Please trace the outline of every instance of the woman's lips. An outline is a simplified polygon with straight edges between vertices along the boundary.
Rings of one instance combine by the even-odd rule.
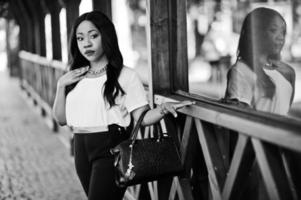
[[[84,54],[87,56],[92,56],[95,52],[96,51],[88,50],[87,51],[86,50]]]

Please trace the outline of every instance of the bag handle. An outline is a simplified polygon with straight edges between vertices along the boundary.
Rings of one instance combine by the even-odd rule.
[[[131,134],[131,141],[132,139],[131,145],[135,145],[134,144],[137,138],[139,128],[140,128],[142,121],[144,117],[148,110],[149,109],[147,109],[143,111],[140,116]],[[160,125],[155,126],[157,127],[158,135],[157,141],[161,141],[161,140],[164,136],[160,128]]]
[[[143,111],[140,116],[136,124],[135,125],[135,126],[131,134],[131,136],[132,144],[133,144],[137,137],[138,131],[141,125],[143,119],[145,115],[148,111],[148,109],[147,109]]]

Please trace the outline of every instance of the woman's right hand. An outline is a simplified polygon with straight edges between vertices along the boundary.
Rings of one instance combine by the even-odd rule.
[[[89,66],[85,66],[87,67],[83,67],[69,71],[59,78],[58,83],[58,87],[65,87],[78,81],[79,81],[85,77],[84,74],[89,70]]]

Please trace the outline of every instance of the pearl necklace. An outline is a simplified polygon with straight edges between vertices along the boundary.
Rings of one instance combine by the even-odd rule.
[[[104,71],[105,73],[107,69],[107,65],[102,68],[98,70],[92,71],[90,68],[87,73],[93,75],[99,75],[104,73]]]

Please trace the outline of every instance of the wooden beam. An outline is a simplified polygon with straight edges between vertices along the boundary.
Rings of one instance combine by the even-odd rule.
[[[170,0],[149,0],[150,14],[150,36],[152,43],[151,42],[152,75],[152,79],[153,89],[155,93],[170,93],[171,89],[170,70],[170,58],[169,33],[170,22],[169,15],[169,6]]]
[[[188,116],[186,118],[182,136],[181,143],[181,149],[182,163],[184,164],[187,158],[187,152],[189,143],[191,128],[192,130],[192,117]]]
[[[34,53],[35,53],[42,56],[46,56],[46,47],[45,34],[45,30],[44,19],[45,15],[42,11],[42,7],[41,6],[40,1],[36,0],[25,0],[25,7],[27,7],[27,10],[30,14],[32,18],[33,25],[34,41],[35,47],[34,45],[35,50]]]
[[[51,23],[52,41],[52,51],[53,59],[57,60],[61,60],[62,58],[61,46],[60,29],[60,20],[59,16],[61,8],[61,5],[59,1],[58,0],[52,1],[54,0],[45,0],[45,3],[47,7],[50,12],[51,18]]]
[[[289,185],[290,185],[286,176],[284,167],[281,161],[279,154],[279,150],[277,147],[264,143],[257,139],[252,138],[252,143],[256,154],[256,158],[258,162],[261,173],[270,199],[277,200],[292,200],[293,198]]]
[[[79,5],[81,1],[82,0],[65,0],[66,13],[67,17],[67,27],[68,41],[70,40],[70,36],[72,29],[72,27],[76,19],[79,15]]]
[[[20,49],[28,51],[30,51],[30,40],[31,36],[30,27],[28,24],[28,21],[24,15],[23,15],[18,3],[16,1],[18,0],[12,0],[10,3],[10,9],[15,17],[16,20],[20,28],[20,40],[19,38],[20,44]]]
[[[93,10],[98,10],[102,12],[107,15],[111,20],[112,18],[112,9],[111,0],[92,0],[93,4]]]
[[[179,178],[179,183],[180,187],[176,187],[178,188],[177,192],[178,192],[179,199],[182,200],[192,200],[194,199],[192,194],[191,191],[191,187],[190,180],[186,178],[181,178],[180,180]]]
[[[170,17],[171,21],[170,34],[171,56],[171,62],[170,66],[171,70],[172,88],[173,91],[180,90],[188,92],[189,87],[188,76],[188,69],[187,46],[187,24],[186,14],[187,16],[186,9],[186,1],[180,0],[173,0],[177,3],[170,3]]]
[[[18,5],[17,6],[21,12],[26,22],[26,26],[28,27],[28,32],[27,39],[26,39],[28,42],[28,47],[27,51],[34,53],[36,53],[35,46],[35,39],[33,31],[34,30],[33,19],[32,15],[28,9],[26,5],[26,2],[18,0],[15,0],[14,3]]]
[[[221,193],[224,183],[226,176],[226,171],[221,154],[218,148],[218,145],[215,138],[214,138],[211,125],[205,122],[201,122],[200,120],[196,119],[195,118],[195,122],[199,138],[199,141],[201,145],[206,164],[208,172],[210,187],[213,197],[213,199],[218,200],[222,199],[221,197]]]
[[[249,137],[246,136],[242,134],[239,134],[239,136],[230,167],[230,168],[227,174],[227,178],[225,182],[225,184],[223,188],[222,199],[225,200],[234,199],[238,199],[242,198],[240,196],[243,191],[243,185],[247,184],[246,183],[248,178],[248,174],[252,167],[252,165],[254,161],[255,156],[250,143]]]

